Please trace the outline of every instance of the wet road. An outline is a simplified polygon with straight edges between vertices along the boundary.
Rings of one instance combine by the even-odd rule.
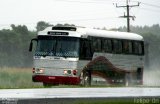
[[[0,90],[0,98],[18,98],[22,99],[37,98],[87,98],[85,97],[90,98],[109,97],[144,97],[160,97],[160,88],[124,88],[120,87],[122,88],[51,88],[33,89],[4,89]]]

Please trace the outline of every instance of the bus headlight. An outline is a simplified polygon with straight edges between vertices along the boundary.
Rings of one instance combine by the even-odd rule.
[[[76,75],[77,74],[77,70],[64,70],[63,73],[65,75],[73,75],[71,74]]]
[[[34,73],[39,74],[43,74],[44,73],[44,69],[42,68],[35,68],[34,71],[35,69]]]
[[[64,75],[71,75],[71,70],[64,70]]]
[[[66,75],[67,74],[67,70],[64,70],[64,75]]]
[[[69,70],[66,72],[70,75],[71,74],[71,70]]]

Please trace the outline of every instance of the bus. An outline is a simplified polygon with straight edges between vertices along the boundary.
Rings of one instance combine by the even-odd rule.
[[[34,45],[33,73],[32,78],[33,82],[42,82],[44,86],[62,84],[80,85],[84,85],[105,84],[122,84],[127,85],[132,84],[136,84],[140,85],[143,84],[144,55],[144,40],[142,36],[134,33],[112,31],[93,29],[82,27],[73,27],[67,26],[69,27],[49,27],[43,30],[44,31],[39,31],[37,37],[31,40],[29,50],[31,52]]]

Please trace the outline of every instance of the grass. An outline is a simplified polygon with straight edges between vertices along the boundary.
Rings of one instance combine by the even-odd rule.
[[[109,100],[106,100],[102,101],[84,101],[73,103],[76,104],[136,104],[132,101],[130,101],[124,100],[119,101],[111,100],[113,101]],[[139,104],[141,103],[136,103]]]
[[[39,88],[43,87],[42,84],[32,82],[32,69],[30,68],[11,68],[3,67],[5,68],[0,68],[0,89],[11,89],[26,88]]]
[[[158,98],[107,98],[105,99],[91,99],[80,101],[76,101],[72,103],[74,104],[160,104],[160,99]]]

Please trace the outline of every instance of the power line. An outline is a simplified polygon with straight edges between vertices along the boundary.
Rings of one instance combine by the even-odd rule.
[[[114,4],[116,2],[117,3],[118,2],[119,3],[126,2],[124,1],[118,1],[110,0],[106,1],[106,0],[99,1],[99,0],[90,1],[86,1],[72,0],[55,0],[53,1],[60,2],[69,2],[73,3],[71,2],[76,3],[91,3],[95,4],[93,3],[100,4],[107,4],[105,3]]]
[[[57,2],[67,2],[80,3],[92,3],[99,4],[103,4],[109,2],[107,3],[113,3],[110,1],[105,2],[107,1],[98,1],[100,2],[93,1],[95,2],[91,1],[79,1],[67,0],[60,0]]]
[[[71,19],[65,20],[51,21],[46,21],[50,23],[56,22],[60,22],[73,21],[89,21],[100,20],[111,19],[115,19],[113,18],[117,19],[119,17],[104,17],[100,18],[95,18],[81,19]],[[32,25],[37,23],[35,22],[31,23],[19,23],[22,24],[27,25],[31,25],[32,23]],[[6,26],[10,26],[11,24],[0,24],[0,27]],[[13,24],[15,23],[11,23]]]
[[[90,21],[97,20],[101,20],[110,19],[108,18],[113,19],[113,18],[117,19],[117,17],[105,17],[101,18],[95,18],[83,19],[75,19],[65,20],[53,21],[48,21],[51,23],[56,22],[60,22],[73,21]]]
[[[150,7],[148,6],[153,7],[155,8],[151,8],[141,7],[140,9],[145,11],[149,11],[147,12],[151,11],[156,13],[160,13],[160,9],[159,11],[160,6],[155,4],[146,3],[144,2],[140,2],[140,4]],[[134,2],[139,2],[137,1],[131,1]],[[157,8],[157,9],[156,10],[156,8]]]
[[[158,8],[160,8],[160,6],[158,5],[148,3],[140,2],[142,4],[153,7]]]
[[[156,10],[148,8],[143,8],[145,7],[141,8],[142,10],[155,12],[158,13],[160,13],[160,10]]]

